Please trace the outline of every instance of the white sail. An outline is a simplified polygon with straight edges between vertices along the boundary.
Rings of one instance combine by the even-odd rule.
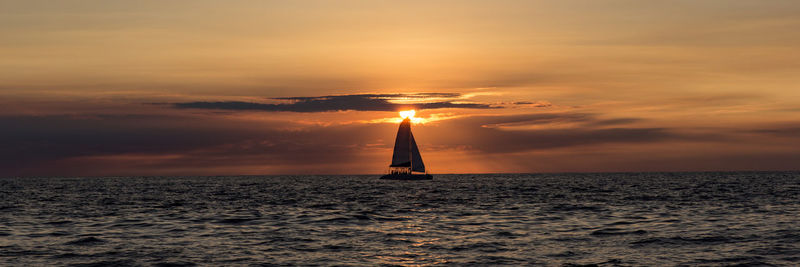
[[[412,171],[419,172],[425,172],[425,167],[421,157],[421,155],[418,148],[412,133],[409,131],[410,138],[411,144],[411,163]]]
[[[390,167],[410,167],[411,162],[411,158],[410,137],[410,120],[406,118],[400,125],[398,130],[394,147],[393,155],[392,160]]]
[[[399,127],[395,143],[392,160],[390,167],[410,167],[412,171],[419,172],[425,172],[425,167],[418,148],[410,128],[410,119],[407,118],[402,121]]]

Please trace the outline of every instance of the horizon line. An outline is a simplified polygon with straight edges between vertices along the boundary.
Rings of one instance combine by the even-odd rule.
[[[576,171],[554,172],[487,172],[483,173],[479,172],[475,173],[435,173],[431,175],[493,175],[512,174],[523,175],[527,174],[532,175],[563,174],[625,174],[638,173],[642,174],[653,173],[755,173],[764,172],[783,173],[800,172],[800,169],[792,170],[693,170],[671,171]],[[386,173],[373,173],[371,174],[235,174],[213,175],[97,175],[71,176],[45,176],[41,175],[21,176],[0,176],[0,179],[31,178],[102,178],[125,177],[257,177],[261,176],[265,177],[272,176],[379,176]]]

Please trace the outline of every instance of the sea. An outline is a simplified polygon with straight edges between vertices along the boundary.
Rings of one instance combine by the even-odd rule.
[[[684,173],[594,173],[435,175],[431,181],[403,181],[379,180],[377,175],[299,176],[132,177],[56,177],[0,179],[0,266],[282,266],[286,265],[359,266],[498,265],[559,266],[800,266],[800,172],[688,172]]]

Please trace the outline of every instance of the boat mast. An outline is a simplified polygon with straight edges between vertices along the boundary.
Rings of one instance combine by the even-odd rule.
[[[412,143],[411,144],[412,136],[413,136],[411,132],[411,123],[410,118],[406,118],[409,120],[409,125],[408,132],[409,130],[408,136],[409,136],[408,140],[409,146],[408,144],[409,154],[408,152],[409,158],[409,174],[412,174],[413,170],[413,157],[412,152],[413,154],[413,148],[411,147]]]

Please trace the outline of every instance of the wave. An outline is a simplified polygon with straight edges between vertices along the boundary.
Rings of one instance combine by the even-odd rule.
[[[625,229],[615,228],[604,228],[606,229],[601,229],[591,232],[590,235],[595,236],[604,236],[625,235],[643,235],[648,233],[647,231],[643,230],[625,231]]]
[[[91,236],[93,237],[87,237],[78,239],[64,243],[67,245],[88,246],[102,244],[107,242],[108,241],[95,237]]]

